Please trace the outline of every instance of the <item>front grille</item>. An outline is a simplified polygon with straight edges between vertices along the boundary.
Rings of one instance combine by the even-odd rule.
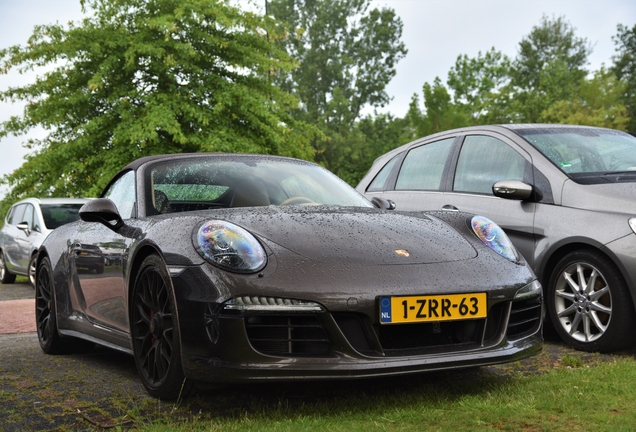
[[[321,323],[316,315],[250,315],[244,318],[248,337],[252,347],[257,351],[269,355],[286,357],[297,356],[316,356],[327,355],[331,350],[331,345]]]
[[[526,300],[512,302],[510,317],[508,325],[507,334],[508,339],[513,340],[532,333],[538,330],[541,324],[542,301],[540,296]]]
[[[380,343],[386,356],[420,355],[442,351],[448,352],[480,347],[485,320],[480,318],[479,320],[471,320],[425,323],[389,325],[379,325],[377,330]]]

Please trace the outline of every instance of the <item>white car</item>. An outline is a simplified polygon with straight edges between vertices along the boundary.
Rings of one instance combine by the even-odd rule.
[[[78,210],[90,199],[58,198],[28,198],[15,203],[9,210],[6,216],[4,225],[0,231],[0,282],[4,284],[13,283],[17,275],[28,276],[30,284],[34,287],[35,277],[35,260],[39,247],[52,230],[62,225],[79,219]]]

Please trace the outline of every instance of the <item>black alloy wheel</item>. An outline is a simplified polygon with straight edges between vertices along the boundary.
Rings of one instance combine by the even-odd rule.
[[[53,291],[53,286],[52,269],[48,257],[44,257],[40,264],[35,289],[36,324],[38,339],[42,350],[48,354],[58,354],[64,351],[65,346],[58,333],[56,315],[56,309]]]
[[[551,322],[561,339],[575,349],[591,352],[610,352],[630,347],[634,341],[633,327],[636,322],[636,316],[631,298],[626,284],[618,268],[609,258],[597,251],[590,249],[585,249],[569,253],[560,260],[553,271],[548,287],[547,304]]]
[[[6,267],[6,263],[3,251],[0,251],[0,282],[3,284],[10,284],[15,282],[16,276],[15,274],[10,273]]]
[[[157,255],[149,255],[142,263],[135,282],[132,300],[131,327],[135,363],[143,384],[150,395],[158,398],[172,400],[189,395],[193,388],[193,383],[185,378],[181,363],[178,321],[170,278],[163,260]]]

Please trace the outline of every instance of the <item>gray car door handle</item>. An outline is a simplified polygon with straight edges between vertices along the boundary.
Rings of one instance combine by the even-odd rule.
[[[442,208],[442,210],[451,211],[460,211],[455,206],[451,205],[444,205]]]

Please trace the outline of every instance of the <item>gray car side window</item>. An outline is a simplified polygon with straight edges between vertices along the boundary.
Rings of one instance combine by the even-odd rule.
[[[13,225],[16,225],[22,222],[23,222],[24,213],[26,208],[26,204],[23,204],[16,206],[12,214],[12,218],[10,223]]]
[[[134,172],[132,171],[128,171],[116,180],[103,195],[103,197],[111,199],[116,205],[122,219],[128,219],[132,217],[135,206],[136,198]]]
[[[402,154],[398,154],[398,155],[392,158],[378,173],[368,187],[366,191],[382,191],[388,189],[388,184],[387,184],[394,167],[399,159],[400,160]]]
[[[492,195],[492,185],[501,180],[524,180],[525,158],[505,143],[493,137],[476,135],[466,137],[462,146],[455,175],[453,190],[457,192],[468,192]]]
[[[450,138],[424,145],[411,149],[405,158],[399,172],[395,188],[397,190],[440,190],[445,165],[451,148],[455,138]]]
[[[29,230],[32,230],[34,225],[34,209],[32,205],[28,204],[26,207],[23,219],[24,222],[27,222]]]

